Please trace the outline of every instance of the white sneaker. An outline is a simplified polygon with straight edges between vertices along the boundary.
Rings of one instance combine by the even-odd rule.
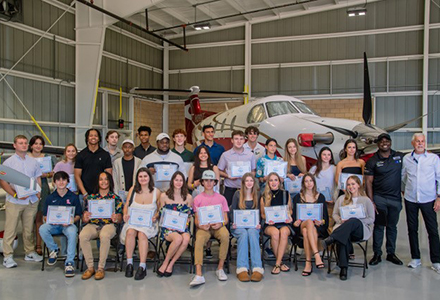
[[[226,281],[228,278],[223,269],[218,269],[220,270],[216,270],[216,273],[218,280],[222,281]]]
[[[7,268],[12,268],[17,267],[17,263],[14,260],[12,255],[9,256],[4,258],[3,262],[3,266]]]
[[[413,259],[408,263],[408,267],[411,268],[415,269],[416,268],[419,266],[421,266],[421,259]]]
[[[189,285],[191,286],[189,287],[193,287],[201,285],[205,283],[205,279],[204,276],[201,276],[195,275],[193,279],[192,280]]]
[[[433,263],[431,267],[433,270],[440,274],[440,263]]]
[[[39,255],[35,252],[32,252],[30,253],[26,255],[25,254],[24,260],[26,261],[30,261],[41,262],[43,259],[43,257]]]

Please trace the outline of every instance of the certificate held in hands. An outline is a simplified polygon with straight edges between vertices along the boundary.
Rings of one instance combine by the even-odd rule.
[[[110,219],[114,211],[115,207],[115,203],[113,199],[105,199],[103,200],[88,200],[88,209],[91,214],[90,218],[93,219]]]
[[[297,207],[297,220],[305,221],[306,220],[321,220],[323,219],[322,215],[323,215],[322,207],[323,207],[322,203],[314,204],[301,203],[300,205],[298,202]]]
[[[129,210],[129,214],[130,216],[129,221],[129,225],[143,227],[152,227],[152,220],[154,213],[154,211],[150,210],[132,207],[130,207]]]
[[[272,221],[274,223],[285,223],[288,218],[287,208],[286,204],[282,206],[281,206],[264,207],[266,218],[266,224],[267,224]]]
[[[220,223],[224,222],[224,219],[222,205],[211,205],[213,206],[209,206],[199,207],[197,212],[198,214],[199,220],[199,224],[202,225]]]
[[[47,156],[45,157],[37,158],[35,159],[39,162],[41,171],[43,173],[48,173],[52,171],[52,161],[51,157]]]
[[[163,217],[161,221],[161,227],[163,227],[172,230],[176,230],[180,232],[185,232],[186,227],[188,218],[188,214],[186,213],[181,212],[168,209],[164,209],[163,212]]]
[[[240,178],[246,173],[251,172],[251,162],[249,161],[230,161],[228,165],[228,175],[233,178]]]
[[[172,164],[155,164],[154,166],[155,172],[156,170],[155,177],[156,177],[155,180],[158,181],[170,181],[173,175],[177,170],[177,166]]]
[[[266,159],[265,163],[264,172],[264,176],[266,176],[273,172],[277,173],[281,178],[286,178],[287,170],[287,163],[286,161],[268,160]]]
[[[291,179],[287,177],[284,181],[285,189],[286,190],[291,194],[296,194],[300,193],[301,189],[301,185],[302,179],[304,177],[298,177],[298,176],[294,179],[296,180],[291,180]]]
[[[35,195],[39,192],[37,191],[29,188],[21,187],[23,186],[14,185],[17,196],[17,198],[21,199],[22,198],[28,197],[34,195]]]
[[[365,208],[363,204],[357,204],[355,205],[351,205],[341,206],[340,209],[340,215],[342,220],[347,220],[351,218],[355,218],[360,219],[366,218]]]
[[[234,209],[234,224],[235,224],[237,228],[255,228],[259,223],[259,210],[240,210],[236,209],[235,211]]]
[[[73,224],[74,216],[74,209],[76,209],[72,206],[58,206],[50,205],[49,204],[47,213],[46,222],[47,223],[51,225],[68,225]]]

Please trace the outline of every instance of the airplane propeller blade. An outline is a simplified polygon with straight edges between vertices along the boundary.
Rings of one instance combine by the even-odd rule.
[[[161,89],[139,88],[136,87],[130,90],[130,93],[142,95],[157,95],[161,96],[164,95],[175,96],[188,97],[192,93],[192,89]],[[247,95],[247,93],[241,92],[216,91],[215,91],[202,90],[197,94],[201,98],[233,98],[242,97]]]
[[[371,88],[370,85],[369,74],[367,58],[366,52],[364,52],[364,83],[363,108],[362,115],[364,122],[366,125],[371,124],[372,110]]]
[[[0,179],[10,183],[34,190],[40,191],[41,189],[37,182],[32,179],[26,175],[22,173],[3,165],[0,165]]]
[[[319,125],[326,127],[340,133],[344,135],[351,136],[352,138],[356,138],[358,137],[358,133],[354,131],[347,129],[339,127],[333,126],[326,124],[310,121],[312,122]]]
[[[432,112],[431,112],[424,115],[411,119],[395,125],[385,128],[383,129],[389,133],[393,132],[411,123],[428,115],[434,113]]]

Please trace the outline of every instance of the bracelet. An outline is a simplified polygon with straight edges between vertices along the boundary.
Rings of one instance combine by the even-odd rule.
[[[195,187],[194,183],[192,183],[192,189],[196,188]]]
[[[16,192],[13,196],[15,199],[17,196]]]

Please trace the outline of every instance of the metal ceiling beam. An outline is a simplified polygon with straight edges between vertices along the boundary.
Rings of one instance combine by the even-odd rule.
[[[166,6],[167,5],[161,4],[157,4],[156,7],[165,12],[179,21],[184,24],[189,23],[191,20],[188,18],[184,16],[178,11],[177,10]]]
[[[208,17],[213,18],[218,18],[219,16],[211,11],[211,10],[202,5],[198,5],[196,4],[200,4],[195,0],[187,0],[192,6],[196,5],[196,10],[197,9],[198,9],[207,15]],[[217,20],[215,21],[221,25],[225,25],[225,21],[219,20]]]
[[[239,4],[234,0],[226,0],[226,2],[236,10],[239,12],[244,12],[247,10]],[[252,18],[247,15],[243,15],[243,16],[246,20],[250,21]]]
[[[270,0],[263,0],[263,1],[269,8],[275,6],[275,4]],[[270,10],[273,14],[274,12],[274,15],[278,16],[279,15],[277,11],[276,13],[276,11],[272,9]]]

